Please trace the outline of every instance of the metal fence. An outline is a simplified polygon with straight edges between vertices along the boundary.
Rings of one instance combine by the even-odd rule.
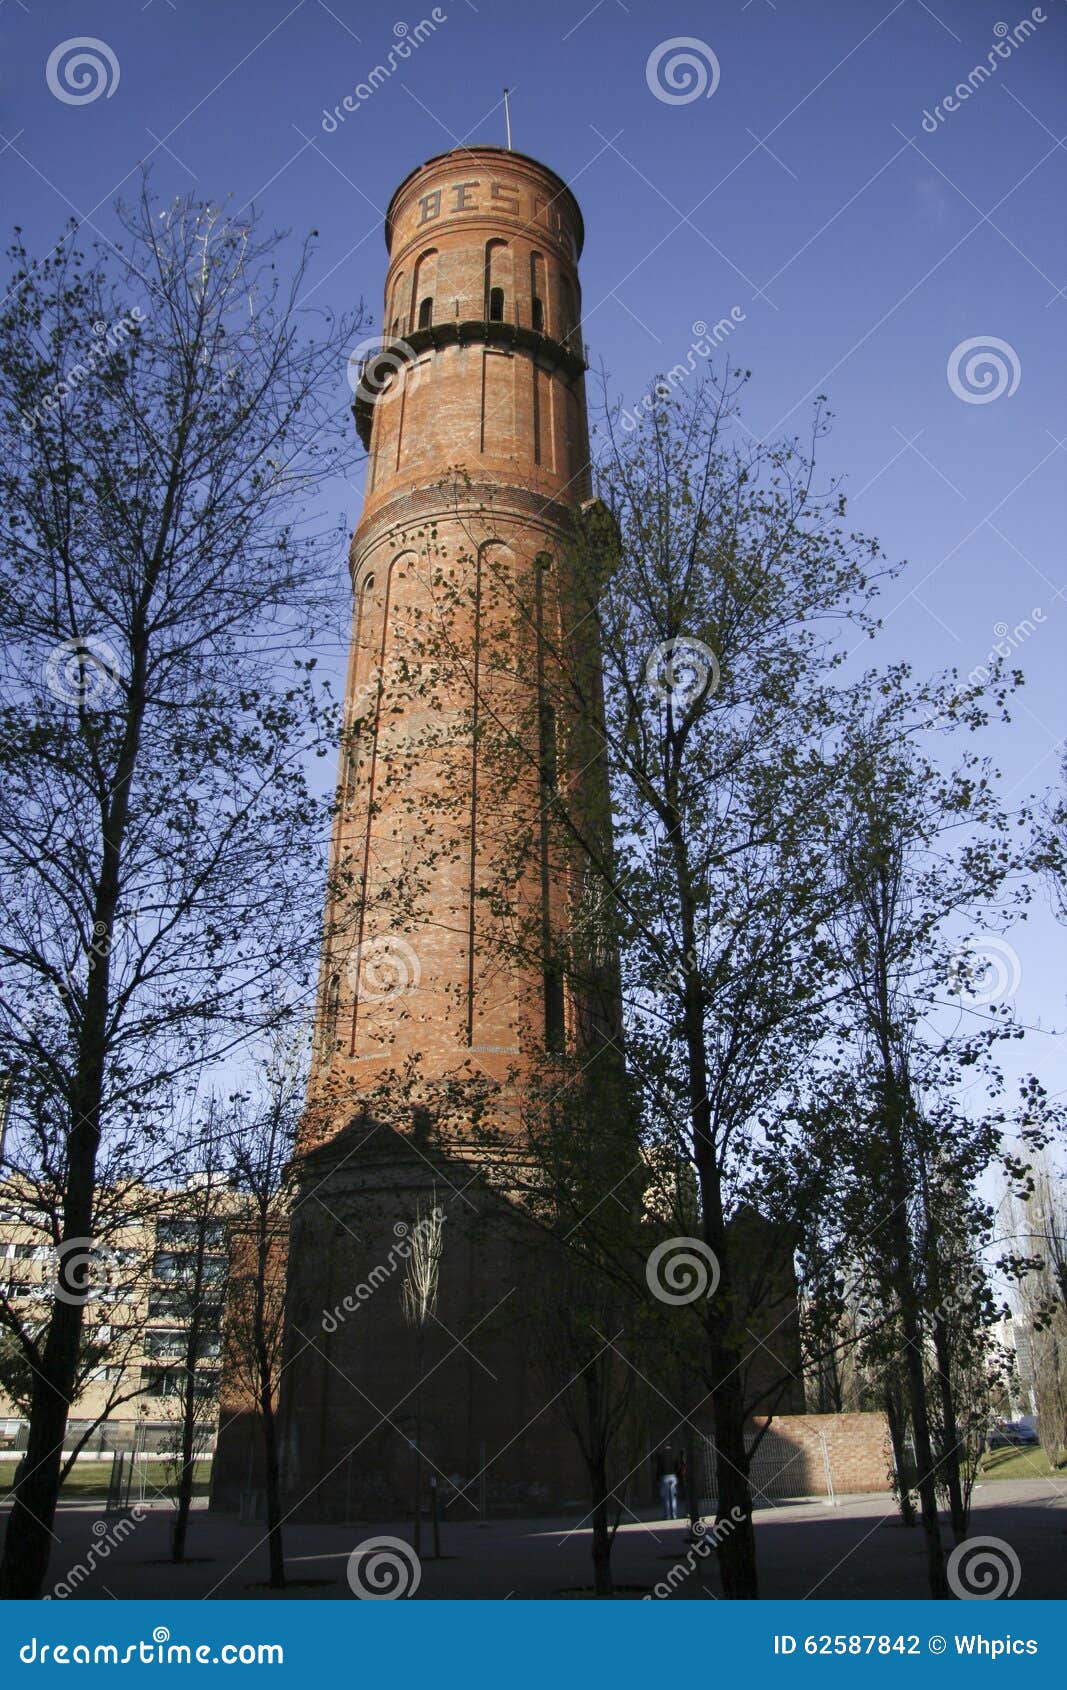
[[[94,1430],[79,1455],[79,1462],[109,1458],[115,1452],[136,1453],[140,1455],[158,1455],[172,1450],[175,1442],[177,1421],[152,1422],[132,1419],[104,1423]],[[19,1454],[27,1448],[28,1423],[7,1421],[0,1444],[0,1453]],[[86,1420],[72,1419],[68,1422],[65,1439],[65,1450],[73,1449],[87,1426]],[[197,1430],[198,1451],[204,1444],[203,1455],[212,1454],[217,1429],[212,1425]]]
[[[749,1480],[755,1506],[814,1495],[825,1496],[831,1503],[834,1499],[834,1483],[827,1442],[823,1432],[818,1433],[819,1455],[778,1435],[773,1428],[763,1436],[750,1459]],[[691,1442],[689,1456],[699,1513],[713,1513],[717,1504],[717,1459],[714,1438],[702,1435]]]

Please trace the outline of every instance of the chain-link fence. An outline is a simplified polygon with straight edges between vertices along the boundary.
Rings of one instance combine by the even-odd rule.
[[[826,1438],[820,1430],[818,1437],[818,1450],[807,1449],[776,1433],[772,1426],[754,1449],[755,1437],[750,1439],[747,1446],[752,1452],[749,1467],[749,1481],[755,1506],[816,1495],[834,1500],[834,1481]],[[712,1436],[692,1438],[688,1454],[694,1496],[700,1515],[715,1512],[718,1491],[716,1446]]]

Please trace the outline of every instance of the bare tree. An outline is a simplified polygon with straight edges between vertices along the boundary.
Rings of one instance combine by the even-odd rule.
[[[185,1559],[190,1514],[194,1494],[196,1465],[209,1448],[217,1417],[222,1318],[229,1261],[228,1235],[234,1208],[232,1182],[221,1131],[222,1111],[218,1099],[210,1098],[193,1153],[184,1160],[185,1180],[156,1226],[155,1278],[165,1286],[182,1320],[168,1353],[159,1358],[163,1377],[171,1385],[177,1410],[170,1454],[176,1510],[171,1533],[171,1560],[178,1564]]]
[[[277,1044],[265,1066],[262,1095],[251,1104],[246,1097],[234,1100],[229,1137],[231,1169],[241,1211],[231,1233],[231,1263],[226,1312],[224,1353],[229,1385],[254,1402],[263,1448],[270,1588],[284,1588],[285,1576],[277,1407],[283,1359],[288,1220],[285,1168],[291,1153],[303,1091],[303,1065],[297,1043]]]
[[[25,1348],[35,1376],[27,1457],[6,1535],[0,1590],[8,1598],[39,1595],[46,1572],[64,1432],[77,1374],[86,1298],[70,1266],[97,1236],[101,1166],[137,1174],[145,1147],[164,1138],[183,1089],[207,1063],[264,1025],[282,976],[297,990],[304,958],[315,953],[312,883],[319,828],[303,765],[321,736],[320,706],[301,647],[315,621],[337,537],[313,512],[315,491],[338,467],[344,436],[334,412],[337,374],[351,324],[311,320],[300,304],[311,253],[306,246],[283,277],[280,238],[190,200],[156,207],[147,192],[121,217],[122,244],[83,250],[74,230],[40,263],[15,246],[10,289],[0,315],[0,492],[6,515],[0,542],[0,612],[7,700],[0,714],[0,866],[7,884],[0,917],[0,1059],[10,1086],[9,1163],[29,1177],[43,1167],[63,1196],[56,1292],[45,1328]]]

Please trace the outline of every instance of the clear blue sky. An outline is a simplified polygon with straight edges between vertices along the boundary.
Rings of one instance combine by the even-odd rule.
[[[6,223],[21,222],[32,250],[47,252],[71,211],[110,234],[109,204],[142,159],[151,159],[155,189],[256,202],[272,225],[321,231],[315,298],[338,308],[364,297],[376,313],[385,264],[381,216],[395,183],[423,158],[463,141],[504,142],[500,87],[511,83],[515,146],[546,161],[574,185],[588,225],[583,269],[586,340],[628,405],[691,347],[694,323],[745,313],[729,342],[729,359],[753,370],[746,422],[760,436],[805,426],[812,394],[827,391],[838,420],[822,451],[825,470],[845,475],[854,520],[910,566],[886,597],[886,629],[872,656],[907,657],[919,668],[980,665],[1002,628],[1033,622],[1015,657],[1028,678],[1010,730],[988,736],[1014,798],[1055,781],[1065,733],[1067,625],[1063,552],[1067,422],[1063,408],[1067,302],[1067,149],[1067,21],[1063,0],[1045,0],[1029,38],[1005,37],[1031,10],[1014,0],[727,0],[717,6],[635,0],[444,0],[444,21],[332,135],[321,128],[323,109],[336,107],[432,8],[387,9],[340,0],[62,0],[3,0],[2,179]],[[1065,1025],[1064,938],[1041,901],[1033,920],[1011,937],[1023,967],[1017,1008],[1023,1020]],[[77,106],[56,98],[45,80],[51,50],[77,35],[105,41],[119,67],[114,92]],[[713,95],[671,105],[652,94],[646,75],[650,53],[674,37],[694,37],[713,53],[719,77]],[[961,342],[997,340],[1007,392],[972,404],[952,390],[946,364]],[[1028,1059],[1055,1090],[1067,1083],[1064,1039],[1035,1038]],[[1000,42],[1004,52],[954,112],[943,101]],[[339,374],[338,419],[350,397]]]

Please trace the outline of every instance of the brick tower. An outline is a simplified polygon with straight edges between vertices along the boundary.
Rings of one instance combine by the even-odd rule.
[[[466,1518],[473,1507],[542,1507],[582,1495],[577,1463],[530,1360],[526,1301],[545,1245],[480,1171],[485,1131],[522,1148],[522,1078],[534,1053],[580,1048],[612,1022],[611,988],[593,990],[562,962],[579,877],[553,856],[544,826],[545,792],[574,769],[596,805],[603,798],[603,768],[543,701],[543,656],[570,639],[564,551],[576,509],[591,497],[577,270],[584,229],[575,197],[552,171],[522,154],[484,146],[436,156],[406,177],[389,204],[383,343],[352,363],[356,425],[369,454],[363,511],[350,548],[354,617],[312,1072],[294,1167],[297,1197],[290,1241],[288,1356],[282,1393],[286,1484],[291,1505],[319,1515],[385,1517],[411,1509],[413,1446]],[[444,1215],[437,1307],[418,1335],[401,1307],[408,1238],[435,1205]],[[507,769],[489,745],[534,734],[536,753]]]

